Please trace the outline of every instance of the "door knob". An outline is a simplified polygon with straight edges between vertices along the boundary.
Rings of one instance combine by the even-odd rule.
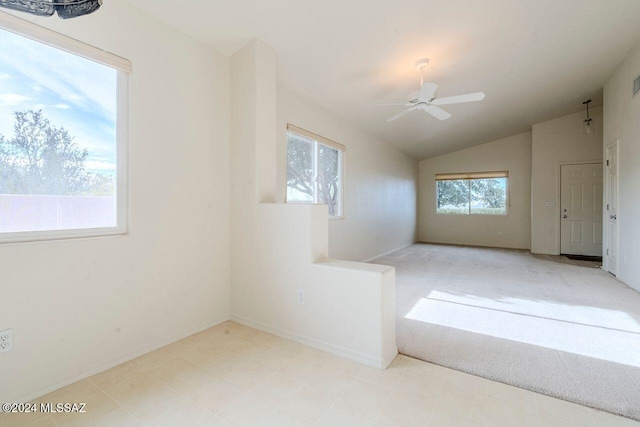
[[[617,215],[610,215],[610,219],[618,220],[617,219]]]
[[[567,212],[567,209],[566,208],[561,211],[566,212]]]
[[[569,217],[565,214],[566,215],[563,215],[564,220],[565,219]]]

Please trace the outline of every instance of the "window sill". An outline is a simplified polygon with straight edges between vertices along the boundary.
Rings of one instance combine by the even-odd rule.
[[[102,237],[114,236],[127,234],[126,228],[122,227],[112,227],[108,228],[92,229],[70,230],[53,230],[45,231],[23,232],[4,233],[0,234],[0,244],[22,243],[63,240]]]

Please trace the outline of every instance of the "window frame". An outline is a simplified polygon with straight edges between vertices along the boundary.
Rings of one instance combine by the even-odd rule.
[[[116,197],[116,226],[109,227],[8,232],[0,233],[0,244],[36,241],[56,240],[123,235],[128,233],[128,149],[129,127],[129,76],[132,72],[132,66],[130,61],[121,57],[36,24],[7,13],[0,13],[0,30],[4,30],[43,44],[98,63],[113,69],[116,73],[116,181],[115,185]]]
[[[451,216],[481,216],[494,217],[509,216],[510,201],[509,180],[509,171],[488,171],[484,172],[449,173],[435,174],[435,189],[436,215]],[[471,181],[475,180],[490,179],[494,179],[497,178],[505,179],[505,202],[504,213],[498,213],[494,214],[486,213],[473,213],[471,209]],[[438,212],[438,181],[452,181],[454,180],[459,180],[468,181],[469,185],[468,196],[468,209],[466,213],[450,213]]]
[[[318,197],[319,193],[318,188],[318,165],[320,145],[336,150],[338,153],[338,177],[339,183],[338,208],[338,215],[333,216],[329,215],[329,220],[345,219],[344,210],[345,174],[346,154],[346,146],[311,132],[288,123],[286,130],[287,135],[292,133],[306,138],[312,140],[312,149],[313,157],[312,162],[313,174],[312,178],[314,193],[311,201],[289,201],[285,192],[285,203],[296,204],[326,204],[320,203]],[[288,157],[286,163],[288,169]],[[287,139],[287,148],[288,146],[288,137]]]

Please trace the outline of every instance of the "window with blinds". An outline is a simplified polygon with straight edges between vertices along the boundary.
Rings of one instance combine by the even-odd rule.
[[[506,215],[508,203],[508,171],[491,171],[489,172],[474,172],[456,173],[436,174],[435,178],[436,184],[436,214],[489,215]]]

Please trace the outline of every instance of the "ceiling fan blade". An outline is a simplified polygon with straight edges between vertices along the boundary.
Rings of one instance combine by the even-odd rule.
[[[426,102],[431,100],[435,95],[438,85],[434,83],[428,82],[424,82],[421,87],[418,94],[417,99],[421,100]]]
[[[430,114],[436,118],[440,120],[444,120],[449,119],[452,115],[446,111],[438,107],[432,105],[428,105],[424,106],[424,105],[420,107],[424,111]]]
[[[418,108],[418,106],[414,106],[414,107],[407,109],[396,115],[386,120],[387,122],[391,122],[396,120],[406,115],[410,112]]]
[[[436,105],[446,105],[460,103],[470,102],[483,100],[485,98],[485,94],[482,92],[473,93],[461,95],[442,98],[437,98],[430,103]]]

